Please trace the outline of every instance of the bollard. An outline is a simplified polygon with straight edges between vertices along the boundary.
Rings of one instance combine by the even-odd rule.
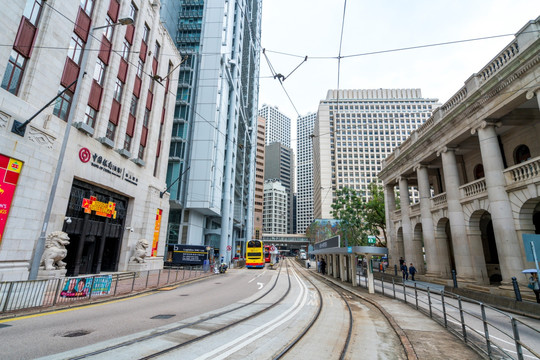
[[[393,295],[394,300],[396,297],[395,282],[393,277],[392,279]]]
[[[395,263],[394,268],[394,272],[395,274],[393,275],[397,276],[397,266]]]
[[[414,285],[415,297],[416,310],[418,310],[418,296],[417,285],[415,281]]]
[[[456,273],[456,271],[454,270],[452,270],[452,274],[453,284],[454,288],[458,288]]]
[[[516,301],[522,302],[522,298],[520,292],[519,286],[517,282],[516,277],[512,277],[512,283],[516,298]]]

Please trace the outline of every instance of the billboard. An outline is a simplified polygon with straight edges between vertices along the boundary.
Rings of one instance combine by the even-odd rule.
[[[101,275],[103,276],[67,278],[65,285],[60,294],[61,297],[70,298],[82,298],[87,297],[90,293],[90,288],[92,296],[105,295],[110,293],[112,281],[112,275]]]
[[[2,238],[5,227],[18,180],[23,164],[23,162],[0,154],[0,243],[2,242]]]
[[[206,246],[196,245],[190,245],[170,244],[169,247],[169,252],[173,251],[172,252],[172,263],[175,265],[201,265],[205,262],[203,261],[208,259],[208,251],[212,249]]]

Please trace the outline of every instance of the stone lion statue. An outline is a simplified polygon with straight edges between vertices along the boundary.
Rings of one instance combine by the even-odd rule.
[[[42,269],[48,270],[65,269],[66,263],[62,261],[67,255],[67,250],[65,246],[70,243],[69,239],[68,234],[62,231],[55,231],[48,234],[46,238],[45,247],[41,260],[40,267]]]
[[[130,258],[130,262],[135,261],[138,263],[145,263],[146,251],[146,250],[149,246],[148,240],[144,239],[139,239],[136,244],[134,253],[132,257]]]

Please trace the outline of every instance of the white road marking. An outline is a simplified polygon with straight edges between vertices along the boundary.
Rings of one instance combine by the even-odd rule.
[[[259,282],[257,282],[258,288],[259,290],[263,288],[264,284]]]
[[[295,271],[293,274],[301,287],[301,291],[292,307],[291,307],[279,316],[268,323],[263,325],[216,349],[195,359],[198,360],[202,360],[210,358],[220,353],[219,356],[211,359],[224,359],[234,353],[280,326],[295,316],[305,306],[307,299],[307,286],[299,278]],[[223,353],[220,352],[238,343],[243,340],[246,340]]]
[[[266,270],[264,270],[264,271],[256,276],[247,282],[250,283],[259,277],[265,274],[266,272]]]

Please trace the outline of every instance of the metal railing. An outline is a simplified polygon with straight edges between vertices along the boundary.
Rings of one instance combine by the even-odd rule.
[[[509,314],[478,301],[447,292],[440,288],[434,289],[427,286],[418,287],[416,281],[412,287],[403,282],[395,282],[393,277],[391,283],[382,278],[379,280],[375,279],[375,291],[389,297],[403,301],[429,316],[481,353],[491,359],[516,359],[520,360],[540,358],[540,328],[531,325]],[[359,285],[367,288],[367,277],[360,276]]]
[[[44,308],[59,305],[69,305],[93,301],[97,298],[111,298],[177,283],[199,277],[213,269],[209,267],[197,266],[182,266],[178,267],[168,267],[163,269],[109,274],[105,274],[42,280],[16,281],[0,282],[0,313],[5,313],[34,308]],[[84,283],[80,290],[76,288],[80,282]]]

